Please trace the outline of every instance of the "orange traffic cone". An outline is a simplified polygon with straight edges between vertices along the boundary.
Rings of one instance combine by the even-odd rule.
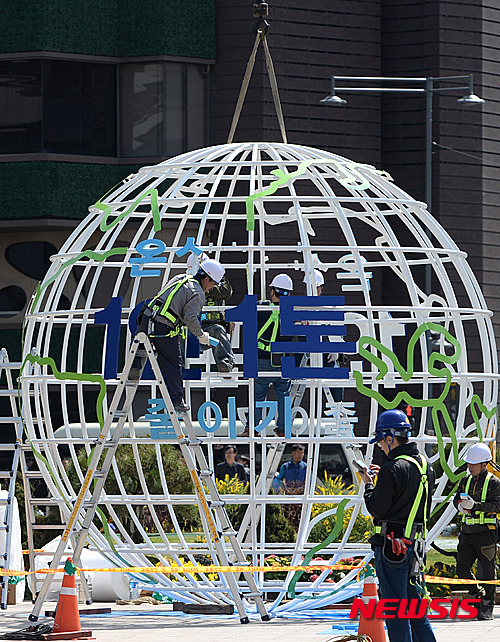
[[[61,634],[67,634],[55,637],[49,639],[74,639],[91,636],[91,631],[81,631],[81,626],[79,614],[77,592],[75,575],[76,569],[72,562],[72,558],[68,558],[64,568],[65,572],[56,610],[53,631],[54,635]]]
[[[374,642],[387,642],[383,620],[375,617],[368,619],[364,617],[363,613],[360,613],[360,618],[358,628],[358,636],[364,635],[368,636]],[[363,587],[362,599],[365,604],[374,599],[378,602],[378,597],[376,581],[372,574],[365,577]]]

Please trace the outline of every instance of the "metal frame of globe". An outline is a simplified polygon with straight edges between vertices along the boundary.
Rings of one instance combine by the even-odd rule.
[[[346,297],[341,309],[350,335],[358,340],[361,357],[352,358],[349,379],[342,383],[356,401],[368,396],[370,403],[364,434],[372,430],[379,410],[390,405],[395,392],[423,407],[415,434],[420,447],[438,447],[430,459],[450,474],[441,473],[433,499],[434,509],[447,501],[446,486],[468,446],[479,439],[495,443],[498,371],[491,315],[465,257],[445,231],[420,204],[394,185],[386,173],[318,149],[277,143],[235,143],[193,151],[151,167],[143,167],[97,203],[53,259],[53,265],[35,294],[26,317],[24,357],[31,358],[34,370],[21,376],[24,421],[34,449],[46,458],[44,474],[49,490],[67,518],[78,490],[72,488],[61,461],[57,444],[68,444],[81,482],[84,477],[74,447],[83,443],[88,453],[94,440],[88,415],[96,413],[86,397],[95,398],[101,384],[85,372],[86,345],[94,329],[95,315],[108,305],[103,297],[124,297],[119,314],[119,327],[127,329],[129,315],[146,294],[151,295],[174,274],[185,271],[189,236],[194,237],[195,246],[209,252],[226,266],[232,282],[242,284],[240,295],[256,293],[263,300],[273,274],[287,271],[298,285],[306,274],[307,294],[313,295],[313,269],[322,268],[326,283]],[[119,565],[146,566],[151,554],[167,565],[170,558],[182,567],[182,556],[194,563],[196,554],[215,555],[210,543],[189,543],[176,518],[175,505],[194,502],[191,495],[172,496],[161,473],[162,494],[151,495],[138,448],[152,439],[136,434],[137,420],[129,416],[131,444],[143,493],[129,497],[118,469],[114,468],[121,495],[101,498],[117,528],[117,533],[103,534],[95,527],[91,543]],[[307,432],[293,437],[308,446],[308,471],[296,544],[265,542],[266,505],[293,502],[293,496],[259,495],[253,475],[248,495],[226,496],[228,503],[248,503],[251,519],[250,540],[245,549],[257,565],[274,553],[290,554],[294,565],[314,546],[307,541],[312,527],[329,515],[334,519],[343,496],[314,495],[321,448],[330,443],[367,443],[367,437],[325,429],[328,419],[321,410],[325,392],[333,382],[322,378],[307,380],[309,396]],[[223,579],[178,574],[175,578],[158,575],[154,580],[174,597],[194,601],[228,602]],[[292,581],[293,572],[280,587],[257,574],[260,588],[279,593],[274,610],[291,611],[323,606],[332,600],[326,570],[313,583],[299,582],[296,587],[301,592],[289,603],[279,606]],[[186,401],[213,400],[214,391],[233,389],[253,400],[254,381],[234,372],[230,380],[206,369],[200,381],[185,381]],[[348,542],[362,503],[362,493],[348,496],[352,514],[341,541],[327,544],[323,552],[335,563],[344,556],[372,557],[369,545]],[[154,238],[166,241],[165,262],[145,261],[140,270],[160,269],[160,278],[130,278],[129,271],[139,242]],[[265,468],[267,445],[282,441],[268,433],[235,441],[248,444],[252,465],[258,453]],[[413,370],[393,353],[393,340],[412,344],[417,358]],[[380,306],[380,281],[388,273],[401,289],[390,302]],[[360,591],[353,570],[337,584],[336,600]],[[447,403],[432,396],[455,385],[457,417],[449,424]],[[224,427],[206,437],[209,459],[213,464],[213,445],[234,443]],[[428,296],[417,282],[428,264],[441,291]],[[116,511],[125,505],[143,544],[135,544]],[[138,506],[147,506],[157,535],[152,539],[134,510]],[[61,395],[62,427],[53,426],[50,390]],[[428,535],[431,542],[454,515],[454,508],[447,506]],[[466,340],[473,335],[480,347],[481,368],[473,370]],[[166,505],[175,529],[174,539],[165,532],[155,507]],[[429,351],[428,332],[441,328],[439,361]],[[69,407],[76,403],[83,436],[74,437]],[[62,345],[55,369],[48,361],[53,355],[56,332]],[[312,506],[323,503],[334,507],[311,520]],[[140,383],[153,400],[158,392],[152,380]],[[72,303],[69,310],[57,309],[63,291]],[[111,394],[117,380],[109,377],[104,383]],[[428,435],[429,415],[438,434]],[[451,343],[456,351],[447,358],[445,345]],[[205,358],[188,360],[189,366],[207,362]],[[320,355],[312,355],[311,365],[320,366]],[[253,403],[249,404],[249,419],[253,426]],[[159,463],[161,442],[154,441]],[[367,460],[371,458],[373,446],[367,445]],[[103,398],[103,413],[107,411],[107,396]],[[236,345],[239,364],[244,359]]]

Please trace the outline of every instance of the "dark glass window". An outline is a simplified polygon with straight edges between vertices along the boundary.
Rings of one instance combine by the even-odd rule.
[[[57,254],[57,249],[53,244],[46,241],[24,241],[9,245],[5,251],[5,256],[8,263],[23,274],[38,281],[42,281],[50,266],[50,256]]]
[[[0,291],[0,318],[7,318],[18,315],[25,307],[27,300],[27,296],[23,289],[14,285],[3,287]]]
[[[112,156],[116,156],[116,136],[115,132],[116,96],[115,65],[110,64],[63,61],[44,61],[44,80],[43,85],[44,107],[43,119],[44,125],[44,152]]]
[[[120,66],[120,127],[121,156],[138,156],[161,155],[161,142],[163,134],[163,114],[164,106],[163,83],[163,67],[161,63],[133,63]]]
[[[25,61],[0,61],[0,154],[11,154],[37,152],[41,151],[42,113],[41,61]]]
[[[159,63],[125,63],[120,65],[120,155],[126,157],[151,156],[174,156],[187,150],[202,147],[205,143],[205,79],[201,65],[169,62]]]
[[[21,61],[0,61],[0,154],[52,153],[120,157],[160,156],[167,158],[205,145],[206,83],[202,65],[177,62],[155,62],[111,64],[64,60],[25,60]],[[120,125],[117,133],[117,115],[118,111]]]

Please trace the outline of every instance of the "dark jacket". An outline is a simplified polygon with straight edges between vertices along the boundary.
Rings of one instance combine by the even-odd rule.
[[[401,445],[390,451],[388,455],[388,461],[380,468],[376,485],[370,483],[365,486],[364,497],[366,506],[374,521],[374,526],[379,526],[383,522],[387,522],[387,533],[394,532],[395,537],[402,537],[421,481],[420,472],[414,464],[404,459],[395,459],[401,455],[408,455],[422,462],[422,457],[419,453],[416,443],[411,442]],[[435,479],[435,474],[432,467],[428,462],[427,467],[428,484],[427,519],[430,517],[431,500]],[[423,525],[424,519],[424,511],[425,493],[421,500],[414,523]],[[376,533],[369,541],[378,547],[384,545],[384,538]]]
[[[219,284],[213,287],[210,291],[205,294],[205,306],[220,306],[225,305],[226,300],[232,297],[233,289],[225,275],[224,275]],[[209,309],[202,314],[202,326],[216,323],[225,325],[224,316],[224,311],[212,311]]]
[[[476,478],[472,478],[469,486],[468,495],[476,502],[470,514],[471,518],[479,518],[481,513],[489,513],[488,517],[494,517],[496,512],[500,512],[500,481],[496,476],[491,476],[488,483],[486,500],[483,504],[481,501],[481,495],[488,471],[484,470]],[[461,531],[465,533],[477,533],[496,529],[496,524],[477,524],[467,525],[462,515],[462,522]],[[460,493],[465,493],[466,483],[471,476],[467,475],[460,481],[458,489],[453,501],[456,508],[460,500]]]
[[[245,470],[242,464],[235,462],[233,466],[229,466],[227,462],[225,461],[216,466],[215,473],[216,479],[220,480],[224,480],[226,475],[229,475],[230,478],[237,476],[241,482],[247,482],[247,475]]]

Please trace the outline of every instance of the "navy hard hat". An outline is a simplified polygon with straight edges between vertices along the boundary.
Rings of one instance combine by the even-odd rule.
[[[411,424],[406,414],[400,410],[388,410],[381,413],[378,417],[374,436],[370,439],[369,443],[372,444],[377,442],[389,435],[408,438],[411,430]]]

